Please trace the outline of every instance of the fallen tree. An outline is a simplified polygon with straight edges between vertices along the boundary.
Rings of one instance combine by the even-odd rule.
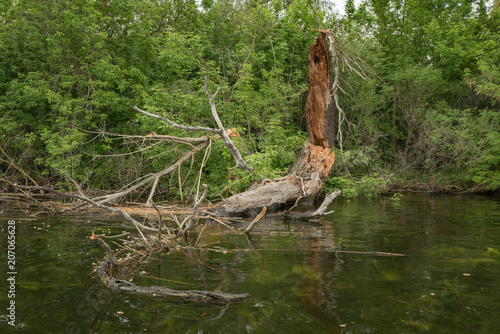
[[[325,33],[321,32],[314,45],[310,45],[309,52],[309,63],[308,72],[310,84],[306,105],[306,115],[308,122],[310,142],[304,145],[294,166],[288,171],[286,176],[272,181],[266,180],[249,188],[246,192],[232,196],[224,200],[210,211],[216,216],[255,216],[266,206],[269,212],[278,210],[287,204],[296,202],[301,199],[309,196],[316,197],[322,192],[324,183],[331,172],[335,161],[335,154],[332,150],[334,137],[332,123],[327,120],[327,111],[334,107],[331,96],[330,85],[330,63],[329,54],[325,42]]]
[[[320,208],[313,213],[295,213],[291,211],[303,197],[317,197],[323,191],[323,184],[332,170],[335,160],[335,154],[331,149],[333,145],[333,131],[327,119],[328,111],[333,107],[330,88],[330,69],[329,56],[325,43],[325,35],[323,31],[314,45],[310,46],[309,55],[309,69],[310,86],[306,106],[306,112],[310,142],[303,146],[297,161],[284,177],[273,180],[265,180],[252,186],[245,192],[228,198],[208,211],[213,216],[213,220],[221,222],[215,217],[232,216],[257,216],[244,232],[249,233],[253,225],[263,217],[265,213],[279,210],[285,205],[296,203],[292,208],[284,213],[285,217],[303,219],[315,218],[327,214],[327,207],[340,191],[328,195]],[[160,136],[164,139],[199,143],[189,152],[184,154],[174,163],[159,172],[142,177],[127,187],[113,194],[98,197],[91,199],[84,195],[74,180],[70,178],[81,195],[60,192],[48,187],[15,185],[18,189],[43,191],[61,197],[80,201],[78,208],[84,203],[115,213],[121,214],[125,220],[131,223],[136,227],[140,237],[134,245],[135,249],[126,245],[123,247],[140,254],[150,254],[156,251],[162,252],[178,242],[180,236],[185,236],[192,225],[199,207],[205,197],[207,189],[206,184],[201,198],[196,197],[192,213],[180,223],[178,218],[173,215],[173,220],[179,225],[177,230],[162,225],[162,215],[152,200],[159,178],[179,168],[182,163],[209,145],[213,139],[221,139],[232,155],[236,163],[235,167],[247,171],[251,170],[230,138],[232,130],[226,131],[216,111],[215,100],[219,90],[212,95],[208,90],[208,82],[205,78],[204,90],[209,100],[212,114],[218,128],[198,127],[176,124],[165,117],[145,111],[134,106],[137,112],[163,121],[174,127],[191,131],[201,131],[216,134],[211,137],[207,135],[196,139],[167,136]],[[93,234],[91,238],[106,251],[107,257],[101,265],[98,271],[100,279],[108,288],[116,291],[184,300],[191,300],[209,302],[225,302],[246,298],[249,294],[231,294],[197,290],[178,291],[158,286],[144,287],[116,277],[118,270],[118,263],[110,248],[100,237]],[[158,211],[159,223],[147,226],[133,218],[125,211],[103,203],[115,201],[138,189],[152,185],[147,203]],[[148,138],[161,137],[151,133]],[[169,238],[164,238],[163,233],[168,233]]]
[[[31,191],[42,191],[53,194],[57,197],[82,201],[104,210],[119,214],[128,222],[132,223],[136,228],[140,236],[139,241],[133,241],[133,248],[127,245],[122,245],[123,249],[142,255],[150,255],[155,252],[161,253],[170,249],[179,249],[178,241],[184,239],[193,222],[200,205],[206,196],[207,186],[203,185],[204,191],[201,197],[194,206],[191,214],[175,229],[162,226],[162,216],[156,205],[152,203],[159,216],[158,227],[152,227],[144,225],[132,217],[124,210],[99,203],[84,196],[61,192],[49,187],[15,185],[16,188]],[[116,277],[119,272],[119,264],[109,245],[93,232],[90,238],[103,248],[107,255],[97,270],[100,281],[111,290],[115,291],[155,297],[167,298],[176,301],[191,301],[217,303],[227,303],[231,301],[248,298],[250,294],[235,294],[202,290],[173,290],[163,286],[156,286],[144,287]],[[162,236],[166,233],[168,238]],[[128,258],[122,261],[131,260]]]

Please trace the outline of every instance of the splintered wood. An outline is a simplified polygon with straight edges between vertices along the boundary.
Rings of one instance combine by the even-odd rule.
[[[333,147],[332,139],[327,135],[334,134],[327,130],[327,118],[326,116],[327,108],[332,100],[331,96],[329,80],[330,76],[330,66],[329,53],[326,47],[323,32],[314,44],[309,46],[309,64],[308,71],[310,84],[306,104],[306,114],[308,122],[311,142],[315,145],[326,148]]]

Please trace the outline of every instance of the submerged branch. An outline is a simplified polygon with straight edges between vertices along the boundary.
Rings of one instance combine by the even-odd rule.
[[[334,211],[325,212],[329,204],[337,197],[341,194],[341,190],[335,190],[334,192],[326,196],[323,202],[320,206],[316,211],[312,213],[312,216],[317,217],[329,214],[333,212]]]
[[[294,213],[289,211],[284,213],[283,215],[288,218],[297,219],[306,219],[317,218],[331,213],[334,211],[330,211],[326,212],[328,205],[337,197],[341,194],[341,190],[335,190],[334,192],[326,196],[323,202],[317,210],[311,213]]]
[[[118,271],[118,264],[109,246],[100,238],[94,234],[90,238],[103,248],[107,254],[107,258],[103,262],[100,267],[98,272],[102,283],[107,286],[110,290],[154,297],[162,297],[180,301],[190,301],[214,303],[229,303],[227,302],[248,298],[250,295],[246,293],[242,294],[236,294],[199,290],[173,290],[163,286],[152,286],[148,287],[140,286],[128,281],[118,279],[114,277]]]
[[[18,188],[32,190],[41,190],[52,193],[60,197],[64,198],[77,199],[86,202],[99,208],[104,209],[113,213],[119,213],[124,217],[126,221],[133,223],[138,230],[145,244],[148,248],[152,248],[149,244],[140,229],[151,231],[157,231],[157,229],[143,225],[130,216],[128,213],[121,209],[104,205],[88,198],[84,196],[77,195],[65,193],[62,193],[54,189],[48,187],[34,186],[23,186],[17,185]],[[166,231],[164,228],[162,231]]]

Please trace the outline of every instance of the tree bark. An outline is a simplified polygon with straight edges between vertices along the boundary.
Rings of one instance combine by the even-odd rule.
[[[316,196],[321,193],[324,182],[330,173],[334,164],[335,154],[328,149],[308,143],[303,148],[296,163],[289,171],[285,177],[277,179],[273,181],[267,180],[252,186],[243,193],[232,196],[223,201],[210,211],[217,216],[255,216],[262,211],[265,206],[269,212],[277,211],[285,205],[296,201],[299,197]]]
[[[331,75],[329,53],[325,44],[325,35],[322,31],[314,44],[309,46],[309,65],[308,70],[310,85],[306,103],[306,114],[308,122],[311,142],[315,145],[323,147],[334,147],[334,120],[327,121],[326,113],[332,114],[330,103],[332,101],[330,89],[330,77]]]

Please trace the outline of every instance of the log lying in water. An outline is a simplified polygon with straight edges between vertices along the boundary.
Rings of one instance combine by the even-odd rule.
[[[201,290],[181,290],[183,291],[169,289],[163,286],[155,286],[145,287],[136,285],[128,281],[116,279],[112,277],[106,283],[107,287],[115,291],[130,293],[141,295],[145,295],[153,297],[165,297],[173,300],[186,301],[191,301],[215,303],[226,303],[231,301],[244,299],[249,297],[249,294],[234,294]]]
[[[299,197],[316,196],[320,194],[323,187],[323,183],[330,173],[333,167],[335,157],[335,153],[325,148],[308,143],[303,147],[298,160],[285,177],[280,178],[273,181],[267,180],[253,186],[243,193],[232,196],[226,199],[215,207],[210,210],[215,216],[255,216],[262,211],[263,207],[267,207],[268,212],[276,211],[286,204],[295,202]]]
[[[220,292],[216,292],[201,290],[174,290],[161,286],[152,286],[148,287],[140,286],[128,281],[118,279],[112,276],[117,275],[118,269],[118,264],[115,257],[110,248],[101,238],[93,234],[90,238],[104,249],[107,254],[106,258],[101,265],[99,269],[98,274],[102,283],[107,286],[110,290],[147,296],[167,298],[176,301],[190,301],[214,303],[226,303],[231,301],[244,299],[249,297],[248,293],[240,294],[235,294]]]

